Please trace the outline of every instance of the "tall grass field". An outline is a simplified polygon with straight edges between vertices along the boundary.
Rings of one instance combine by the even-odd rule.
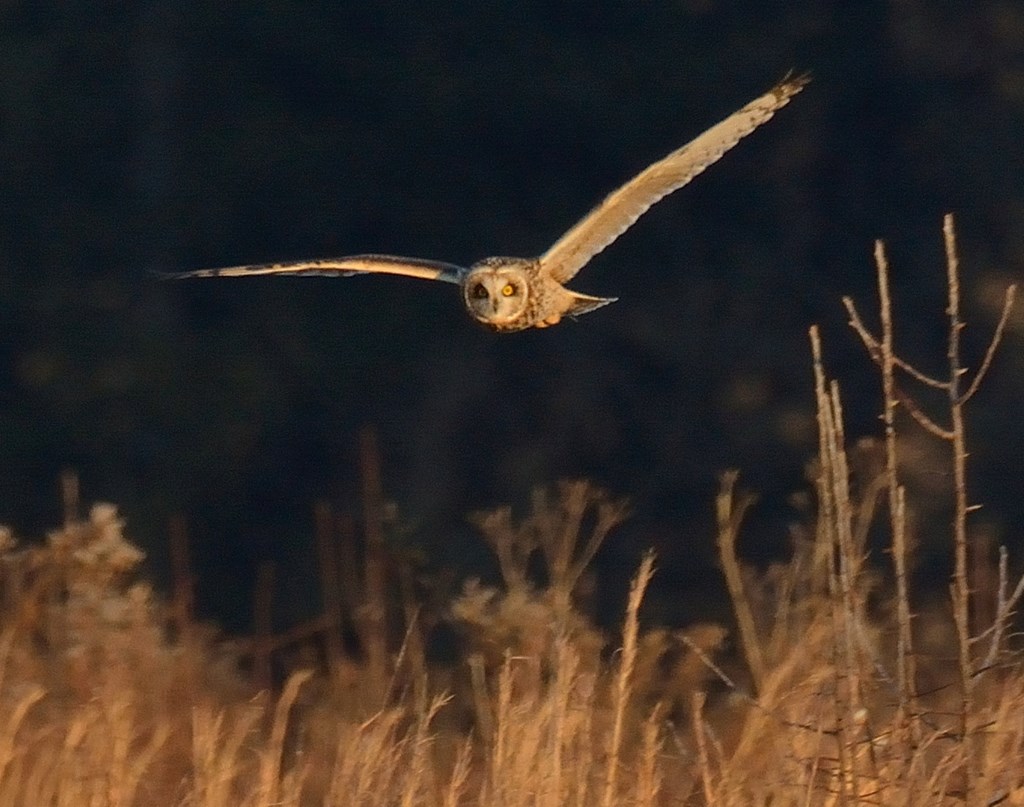
[[[83,514],[72,477],[65,481],[65,522],[42,540],[0,532],[0,804],[33,807],[313,807],[651,807],[659,805],[734,807],[1024,805],[1024,683],[1016,616],[1024,581],[1010,572],[1023,564],[973,526],[974,494],[968,487],[970,409],[1013,319],[1014,288],[1009,288],[986,355],[968,370],[961,356],[960,272],[952,218],[944,226],[948,287],[946,367],[941,376],[926,375],[900,356],[884,246],[877,244],[878,301],[845,301],[852,329],[877,367],[877,379],[833,379],[818,329],[809,329],[808,389],[817,403],[819,454],[808,466],[811,505],[791,534],[791,560],[760,569],[744,562],[736,547],[752,497],[735,471],[723,474],[715,502],[719,564],[735,617],[727,624],[643,628],[644,594],[659,564],[650,552],[636,568],[619,631],[598,631],[581,603],[592,578],[589,567],[604,538],[629,516],[627,502],[579,480],[536,491],[530,512],[519,518],[506,508],[470,516],[497,559],[503,583],[494,587],[470,580],[445,602],[421,602],[409,572],[384,539],[388,520],[371,436],[363,446],[364,509],[357,528],[322,504],[316,509],[323,615],[280,636],[269,627],[271,572],[259,575],[252,638],[229,640],[193,617],[186,529],[179,523],[171,530],[175,585],[164,600],[137,574],[142,553],[127,539],[116,507],[99,503]],[[949,590],[927,598],[913,586],[918,507],[905,488],[901,447],[910,439],[932,441],[948,486],[950,577]],[[874,435],[845,434],[841,385],[877,382],[880,426]],[[429,661],[432,631],[443,620],[461,637],[459,658],[443,665]],[[341,641],[342,627],[358,641]]]

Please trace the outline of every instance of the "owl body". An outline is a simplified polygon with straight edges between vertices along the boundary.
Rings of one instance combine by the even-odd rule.
[[[473,318],[496,332],[513,332],[535,327],[542,328],[558,323],[563,317],[579,315],[614,302],[616,298],[596,297],[573,291],[565,286],[589,261],[626,231],[656,202],[684,186],[771,117],[807,84],[807,77],[788,77],[771,89],[685,145],[652,164],[609,195],[563,235],[544,254],[536,258],[489,257],[467,268],[439,261],[375,254],[207,269],[171,274],[176,278],[288,274],[296,276],[344,276],[369,273],[392,274],[446,282],[460,286],[465,307]]]

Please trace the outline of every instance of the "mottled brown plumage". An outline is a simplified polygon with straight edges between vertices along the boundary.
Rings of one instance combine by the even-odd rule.
[[[436,261],[385,255],[357,255],[339,258],[241,266],[186,272],[172,275],[177,278],[282,274],[302,276],[386,273],[454,283],[461,286],[465,307],[473,318],[500,333],[552,326],[566,316],[577,316],[613,302],[616,298],[591,297],[568,289],[563,284],[571,279],[597,254],[614,241],[656,202],[687,184],[752,131],[765,122],[807,84],[807,77],[789,78],[682,147],[648,167],[610,195],[568,231],[539,258],[492,257],[484,259],[467,268]]]

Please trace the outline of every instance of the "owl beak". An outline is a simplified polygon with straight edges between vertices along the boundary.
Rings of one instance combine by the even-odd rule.
[[[495,315],[498,313],[499,307],[499,300],[496,296],[492,300],[492,310]]]

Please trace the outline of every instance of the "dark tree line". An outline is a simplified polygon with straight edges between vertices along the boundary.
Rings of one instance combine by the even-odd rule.
[[[722,2],[456,3],[424,10],[405,3],[276,3],[231,10],[197,2],[8,4],[0,12],[0,423],[0,519],[35,532],[54,522],[59,469],[78,468],[87,497],[119,501],[159,565],[168,513],[188,511],[211,579],[228,568],[224,600],[250,581],[255,557],[308,556],[311,501],[328,496],[344,507],[356,495],[355,436],[367,424],[379,432],[387,486],[406,522],[402,540],[425,546],[436,563],[475,566],[484,556],[463,516],[470,509],[524,499],[531,487],[565,476],[587,476],[634,501],[634,519],[606,549],[604,566],[630,571],[641,547],[659,545],[665,585],[686,587],[704,566],[715,475],[734,465],[766,496],[754,527],[770,553],[785,550],[786,495],[799,487],[814,441],[806,328],[821,323],[835,374],[846,378],[851,435],[876,432],[877,396],[867,363],[845,325],[839,297],[872,294],[871,242],[888,239],[906,352],[924,364],[942,362],[941,214],[957,213],[972,320],[992,322],[992,289],[1020,269],[1024,247],[1024,11],[1014,2],[762,3],[741,12]],[[466,322],[450,289],[405,279],[221,281],[165,285],[147,271],[380,250],[468,263],[486,254],[536,254],[616,184],[763,91],[791,68],[812,70],[813,85],[775,120],[679,195],[659,206],[579,277],[579,289],[622,298],[606,311],[549,331],[499,338]],[[991,520],[1011,542],[1022,513],[1017,492],[1024,427],[1013,414],[1023,394],[1019,324],[977,409],[975,464]]]

